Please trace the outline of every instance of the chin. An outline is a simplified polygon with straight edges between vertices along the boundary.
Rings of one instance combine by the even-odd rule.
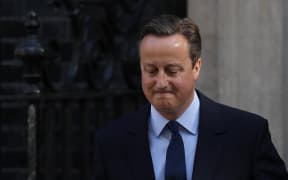
[[[158,111],[168,113],[174,112],[173,109],[174,109],[173,106],[172,106],[169,104],[155,104],[154,106]]]

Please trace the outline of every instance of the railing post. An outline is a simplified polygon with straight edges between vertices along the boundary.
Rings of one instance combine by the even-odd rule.
[[[27,131],[28,135],[27,139],[28,143],[27,147],[28,157],[28,176],[27,180],[36,180],[37,176],[36,178],[37,170],[36,171],[37,166],[37,145],[36,140],[37,142],[36,135],[37,131],[36,114],[36,108],[34,104],[30,104],[28,108],[28,115],[27,119],[28,127]]]
[[[41,79],[42,66],[42,62],[44,55],[44,50],[38,40],[37,35],[38,30],[40,25],[38,21],[36,13],[32,11],[28,13],[28,18],[25,23],[25,27],[27,31],[28,35],[16,48],[14,53],[18,58],[22,60],[24,65],[23,80],[28,83],[24,90],[25,95],[37,96],[37,98],[40,94],[40,90],[39,86]],[[34,101],[30,101],[28,106],[27,113],[27,145],[28,167],[28,171],[27,180],[37,180],[37,118],[36,120],[37,114],[37,108]]]

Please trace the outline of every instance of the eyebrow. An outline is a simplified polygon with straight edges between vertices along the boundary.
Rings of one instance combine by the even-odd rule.
[[[168,68],[178,68],[183,69],[183,66],[178,64],[169,64],[165,67]]]
[[[183,65],[181,64],[168,64],[163,67],[165,68],[178,68],[183,69]],[[144,68],[157,67],[155,64],[151,63],[152,64],[148,63],[150,64],[144,64],[143,66]]]
[[[143,68],[145,69],[148,68],[154,68],[156,66],[153,64],[144,64]]]

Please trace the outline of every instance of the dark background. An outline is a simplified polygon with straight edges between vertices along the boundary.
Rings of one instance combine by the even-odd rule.
[[[91,179],[93,149],[92,142],[95,129],[112,119],[137,108],[146,102],[141,92],[138,50],[138,32],[141,25],[154,16],[165,13],[175,14],[181,17],[186,16],[186,0],[180,0],[23,0],[0,0],[0,109],[1,131],[1,180],[21,180],[28,179],[53,180],[57,179],[86,180]],[[32,19],[27,16],[33,10],[38,16]]]

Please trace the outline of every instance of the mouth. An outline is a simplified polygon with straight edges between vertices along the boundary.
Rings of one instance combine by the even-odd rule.
[[[170,94],[174,92],[170,90],[155,90],[154,93],[157,94],[168,94],[169,93]]]
[[[174,93],[170,91],[155,91],[154,94],[156,97],[168,97],[172,95]]]

